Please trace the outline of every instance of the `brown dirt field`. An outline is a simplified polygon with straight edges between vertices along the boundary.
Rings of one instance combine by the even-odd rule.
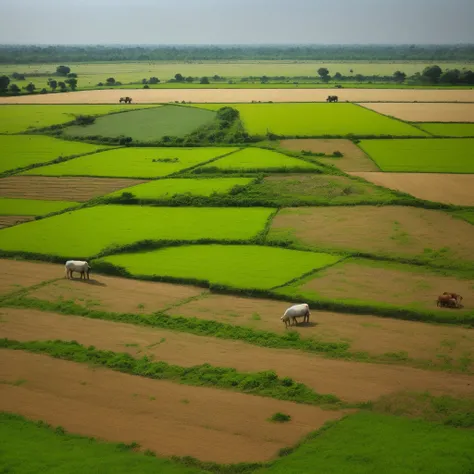
[[[202,460],[223,463],[264,461],[274,457],[279,449],[293,444],[310,431],[317,429],[326,421],[339,418],[343,413],[326,411],[314,407],[207,388],[188,386],[123,374],[104,369],[94,369],[85,365],[17,351],[1,350],[0,379],[8,382],[0,384],[0,406],[2,410],[15,412],[32,419],[40,419],[54,425],[60,425],[70,432],[125,443],[138,442],[143,449],[150,449],[162,455],[193,456]],[[282,426],[265,420],[278,411],[290,414],[293,421]],[[22,384],[14,386],[16,380],[25,380]]]
[[[395,117],[399,119],[411,122],[474,122],[474,104],[433,103],[420,104],[412,103],[376,103],[372,104],[362,104],[367,108],[379,113]],[[473,102],[470,100],[464,102]]]
[[[464,310],[474,310],[474,303],[472,296],[474,289],[474,280],[463,280],[452,277],[437,275],[409,265],[392,265],[385,263],[365,265],[363,260],[353,259],[319,272],[317,277],[302,285],[300,290],[307,291],[313,291],[325,298],[332,298],[344,300],[353,299],[364,301],[374,301],[398,305],[407,305],[442,311],[456,311],[448,308],[436,308],[436,298],[445,291],[454,291],[464,296]]]
[[[89,200],[112,192],[116,190],[147,182],[143,180],[129,179],[89,178],[61,177],[12,176],[6,178],[0,179],[0,197],[52,200],[66,200],[80,202],[84,202]]]
[[[244,372],[274,370],[281,376],[289,376],[311,387],[318,393],[332,393],[347,401],[358,402],[377,399],[381,396],[404,390],[421,391],[428,390],[436,394],[465,395],[474,395],[474,378],[468,375],[426,371],[407,367],[351,362],[325,359],[314,355],[291,350],[281,350],[255,347],[242,342],[221,340],[210,337],[203,337],[99,320],[67,316],[28,310],[2,309],[2,332],[6,337],[23,341],[50,339],[75,340],[85,345],[93,345],[100,349],[131,353],[135,356],[149,355],[161,360],[186,367],[207,363],[214,366],[231,367]]]
[[[151,89],[147,90],[133,89],[122,89],[118,90],[102,90],[84,91],[39,95],[30,95],[0,98],[0,104],[95,104],[118,103],[120,97],[126,95],[133,96],[134,103],[164,103],[177,101],[208,102],[212,103],[264,101],[283,102],[299,102],[326,101],[327,96],[333,94],[338,95],[339,101],[366,102],[378,101],[383,102],[474,102],[474,90],[379,89]]]
[[[344,156],[340,158],[331,158],[317,157],[316,160],[328,165],[332,165],[344,171],[379,171],[378,167],[368,155],[356,145],[349,140],[343,139],[290,139],[281,141],[280,144],[283,148],[294,151],[310,151],[316,153],[322,153],[331,154],[339,150]]]
[[[9,216],[0,215],[0,229],[3,228],[15,225],[15,224],[29,221],[34,219],[35,216],[15,216],[7,215]]]
[[[438,356],[443,353],[457,360],[474,350],[474,329],[429,324],[418,322],[404,321],[367,315],[357,315],[313,310],[311,314],[311,326],[300,324],[291,328],[299,333],[301,337],[334,342],[349,342],[351,351],[367,352],[372,355],[381,355],[387,353],[405,352],[413,359],[429,360],[435,365],[441,363]],[[243,326],[248,326],[254,329],[283,333],[287,332],[279,317],[292,303],[217,295],[211,295],[206,298],[193,301],[171,310],[171,314],[217,321]],[[474,370],[474,359],[471,366]],[[257,313],[259,319],[254,318]]]
[[[462,174],[410,173],[357,172],[352,172],[351,174],[362,178],[377,185],[404,192],[421,199],[449,204],[470,206],[474,206],[474,175]]]
[[[0,273],[0,294],[4,295],[10,293],[15,292],[26,287],[29,287],[55,278],[59,278],[64,275],[64,266],[41,263],[36,263],[3,259],[0,259],[0,266],[2,270]]]
[[[356,206],[358,207],[290,208],[280,211],[273,220],[268,238],[283,236],[296,238],[302,244],[318,249],[350,250],[390,256],[398,255],[406,257],[423,256],[426,248],[436,251],[447,248],[446,258],[455,261],[474,261],[474,226],[462,220],[453,218],[446,212],[408,207],[386,206],[382,207],[368,206]],[[369,234],[375,238],[368,238]]]
[[[135,280],[97,275],[89,281],[81,280],[77,276],[73,281],[63,278],[29,293],[29,296],[49,301],[72,300],[77,304],[93,309],[99,309],[109,311],[139,313],[150,313],[161,310],[189,298],[195,297],[206,291],[196,287],[153,282],[147,282]]]

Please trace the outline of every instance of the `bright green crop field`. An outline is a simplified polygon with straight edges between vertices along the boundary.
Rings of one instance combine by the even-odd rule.
[[[80,204],[75,202],[59,201],[34,200],[30,199],[22,199],[0,198],[0,215],[23,215],[28,216],[45,215],[49,213],[58,211],[67,208]]]
[[[65,134],[72,136],[86,137],[91,136],[117,137],[121,135],[132,137],[136,141],[143,142],[160,140],[164,136],[176,136],[181,137],[210,122],[215,118],[215,113],[209,110],[169,105],[143,110],[138,110],[126,113],[114,114],[97,118],[93,124],[85,126],[73,126],[66,129]]]
[[[145,240],[176,240],[191,241],[199,239],[229,239],[245,241],[254,237],[263,230],[267,221],[273,210],[264,208],[229,208],[155,207],[110,205],[87,208],[0,230],[0,249],[15,252],[27,252],[58,256],[68,258],[90,257],[112,246],[121,246]]]
[[[60,157],[64,157],[89,153],[102,149],[107,149],[110,147],[93,145],[84,143],[61,140],[47,136],[33,135],[0,135],[0,147],[2,158],[0,161],[0,173],[10,170],[48,162]]]
[[[148,199],[169,198],[178,194],[189,194],[195,196],[209,196],[214,193],[224,194],[227,193],[236,186],[245,186],[251,182],[252,178],[226,178],[204,179],[161,179],[119,190],[108,196],[119,196],[124,192],[132,193],[136,198],[143,199]]]
[[[252,135],[264,135],[270,132],[280,136],[295,137],[331,135],[331,136],[352,134],[359,135],[425,136],[426,133],[408,124],[382,115],[354,104],[340,103],[335,104],[319,103],[288,103],[266,104],[232,104],[231,106],[239,110],[241,118],[247,131]],[[215,110],[219,109],[224,104],[200,104],[199,107]]]
[[[429,133],[436,136],[455,137],[474,137],[474,123],[418,123],[417,126]]]
[[[103,115],[124,110],[131,110],[140,108],[157,107],[152,105],[134,105],[130,106],[118,105],[0,105],[0,133],[16,133],[25,131],[29,128],[43,128],[53,125],[66,123],[74,120],[76,115]]]
[[[224,170],[247,171],[265,171],[280,170],[283,168],[294,171],[305,170],[312,169],[316,171],[321,168],[311,163],[276,152],[271,150],[249,147],[213,162],[199,168],[218,168]]]
[[[362,140],[359,145],[376,163],[382,171],[399,172],[427,172],[450,173],[474,173],[474,139],[430,139],[382,140]]]
[[[428,422],[392,416],[361,412],[344,419],[304,444],[293,453],[275,462],[271,467],[257,470],[254,474],[299,474],[308,473],[343,474],[470,474],[474,465],[474,431],[458,429]]]
[[[142,148],[129,147],[107,151],[103,153],[87,156],[57,164],[33,169],[23,174],[51,176],[85,176],[143,178],[166,176],[208,161],[214,158],[233,152],[238,148],[158,148],[146,147]]]
[[[0,435],[1,443],[0,472],[5,473],[25,474],[42,473],[67,474],[77,473],[128,474],[205,474],[202,470],[189,468],[166,459],[138,454],[130,450],[125,449],[117,444],[98,441],[89,438],[71,434],[57,433],[52,429],[27,420],[19,416],[6,413],[0,413]]]
[[[174,247],[148,252],[117,255],[106,257],[105,261],[127,269],[131,273],[135,275],[164,276],[208,281],[212,284],[221,284],[237,288],[252,289],[268,289],[282,285],[291,280],[311,271],[336,263],[342,257],[321,253],[306,252],[270,247],[265,247],[253,245],[197,245]]]

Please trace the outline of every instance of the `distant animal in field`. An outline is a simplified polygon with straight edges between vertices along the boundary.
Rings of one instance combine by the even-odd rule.
[[[291,326],[292,322],[297,325],[297,318],[303,317],[303,322],[309,322],[310,311],[308,304],[297,304],[299,305],[294,305],[288,308],[280,319],[285,323],[285,327]]]
[[[450,292],[444,292],[443,295],[448,295],[452,298],[454,298],[459,304],[463,299],[463,297],[459,294],[454,293]]]
[[[128,97],[121,97],[119,101],[121,103],[125,102],[126,103],[130,103],[132,102],[132,98],[127,96]]]
[[[328,102],[338,102],[338,96],[332,95],[330,96],[328,96],[326,100]]]
[[[77,261],[71,260],[67,261],[65,265],[66,277],[67,278],[73,279],[73,273],[76,272],[81,274],[80,278],[89,280],[89,277],[91,268],[87,261]]]
[[[444,307],[455,308],[459,307],[458,299],[454,298],[453,298],[451,294],[443,294],[438,297],[437,302],[437,306],[440,307]]]

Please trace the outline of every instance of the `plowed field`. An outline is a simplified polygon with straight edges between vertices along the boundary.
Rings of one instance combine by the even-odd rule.
[[[17,223],[26,222],[34,219],[34,216],[15,216],[7,215],[9,216],[1,215],[0,218],[0,228],[7,227],[17,224]]]

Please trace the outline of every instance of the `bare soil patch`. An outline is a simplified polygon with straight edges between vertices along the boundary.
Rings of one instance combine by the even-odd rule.
[[[390,353],[406,352],[409,357],[416,359],[429,360],[435,365],[442,363],[439,356],[446,355],[456,361],[474,351],[474,329],[427,324],[419,322],[404,321],[367,315],[358,315],[312,310],[310,325],[293,326],[291,330],[296,331],[304,338],[335,342],[348,342],[352,351],[366,352],[372,355],[379,355]],[[205,298],[193,301],[171,310],[171,314],[223,322],[240,326],[248,326],[258,330],[266,330],[282,334],[288,331],[279,318],[292,303],[259,299],[252,299],[220,295],[211,295]],[[312,386],[316,381],[305,382]],[[432,308],[433,304],[432,298],[428,301]],[[277,366],[281,368],[281,357]],[[474,369],[474,360],[470,367]],[[331,272],[331,268],[325,272]]]
[[[443,251],[444,258],[461,261],[474,260],[474,227],[466,222],[452,217],[443,211],[393,206],[376,207],[370,206],[356,206],[358,207],[292,208],[281,210],[273,220],[269,238],[292,238],[303,244],[316,249],[328,249],[358,251],[389,256],[397,255],[407,257],[432,257],[433,252]]]
[[[474,386],[468,385],[473,381],[471,376],[427,371],[406,367],[381,365],[324,359],[315,355],[296,351],[261,348],[238,342],[139,327],[113,322],[30,311],[29,310],[2,310],[2,330],[6,337],[22,340],[52,339],[75,340],[85,345],[93,345],[100,349],[128,352],[135,356],[149,355],[158,360],[187,367],[207,363],[215,366],[230,367],[247,372],[274,370],[281,376],[289,376],[311,387],[319,393],[332,393],[347,401],[359,402],[376,399],[383,395],[403,390],[423,391],[428,390],[434,393],[457,395],[474,394]],[[17,375],[18,378],[30,378]]]
[[[418,103],[374,103],[372,104],[362,104],[367,108],[379,113],[395,117],[399,119],[411,122],[474,122],[474,104],[452,103],[426,103],[422,104]],[[461,100],[464,102],[472,102],[472,100]],[[435,99],[431,102],[437,102]],[[455,102],[450,100],[448,102]]]
[[[41,355],[1,350],[0,379],[11,383],[0,383],[0,406],[2,410],[16,412],[33,419],[40,419],[52,424],[63,426],[67,431],[114,441],[139,443],[143,449],[150,449],[162,455],[193,456],[202,460],[224,463],[265,461],[275,456],[278,449],[295,443],[308,432],[317,429],[326,421],[339,418],[343,413],[324,411],[318,408],[207,388],[185,386],[164,381],[152,380],[56,359]],[[278,411],[290,414],[292,421],[281,426],[265,420]],[[14,386],[16,380],[25,380],[22,384]]]
[[[0,229],[3,228],[15,225],[19,223],[26,222],[34,219],[36,217],[34,216],[17,216],[7,215],[9,216],[0,215]]]
[[[18,291],[23,288],[33,286],[45,281],[51,280],[55,278],[59,278],[64,275],[64,269],[62,266],[43,263],[34,263],[30,262],[1,259],[0,264],[1,269],[0,276],[0,293],[2,295]]]
[[[146,182],[145,180],[125,179],[94,178],[70,177],[51,177],[29,176],[14,176],[0,179],[0,197],[52,200],[66,200],[80,202],[84,202],[89,200],[112,192],[117,190]]]
[[[474,302],[471,296],[474,290],[474,280],[463,280],[452,277],[438,275],[410,265],[390,264],[386,262],[374,263],[369,263],[359,259],[353,259],[319,272],[316,277],[301,286],[301,290],[309,291],[326,298],[346,300],[371,301],[436,310],[436,298],[445,291],[452,291],[463,295],[464,310],[474,310]],[[452,309],[438,308],[439,311],[453,311]]]
[[[133,89],[121,89],[119,90],[97,90],[50,94],[40,95],[41,94],[0,98],[0,104],[97,104],[118,103],[121,96],[132,95],[134,103],[167,103],[173,101],[188,101],[205,103],[266,101],[281,102],[299,102],[326,101],[328,95],[337,95],[340,102],[350,101],[355,102],[415,102],[474,102],[474,90],[444,90],[402,89],[151,89],[147,90]]]
[[[463,174],[421,173],[394,173],[372,172],[352,172],[351,174],[362,178],[377,185],[382,186],[409,194],[421,199],[449,204],[470,206],[474,206],[474,175]]]
[[[343,139],[290,139],[281,141],[280,144],[283,148],[294,151],[310,151],[314,153],[319,153],[332,154],[336,151],[340,151],[345,156],[338,158],[332,158],[316,157],[317,161],[334,166],[344,171],[379,171],[378,167],[370,157],[361,149],[349,140]]]
[[[146,282],[136,280],[95,275],[88,282],[77,278],[70,280],[63,278],[28,294],[32,297],[50,301],[67,300],[88,308],[119,312],[143,313],[147,314],[161,310],[187,299],[200,295],[204,290],[196,287],[164,283]]]

